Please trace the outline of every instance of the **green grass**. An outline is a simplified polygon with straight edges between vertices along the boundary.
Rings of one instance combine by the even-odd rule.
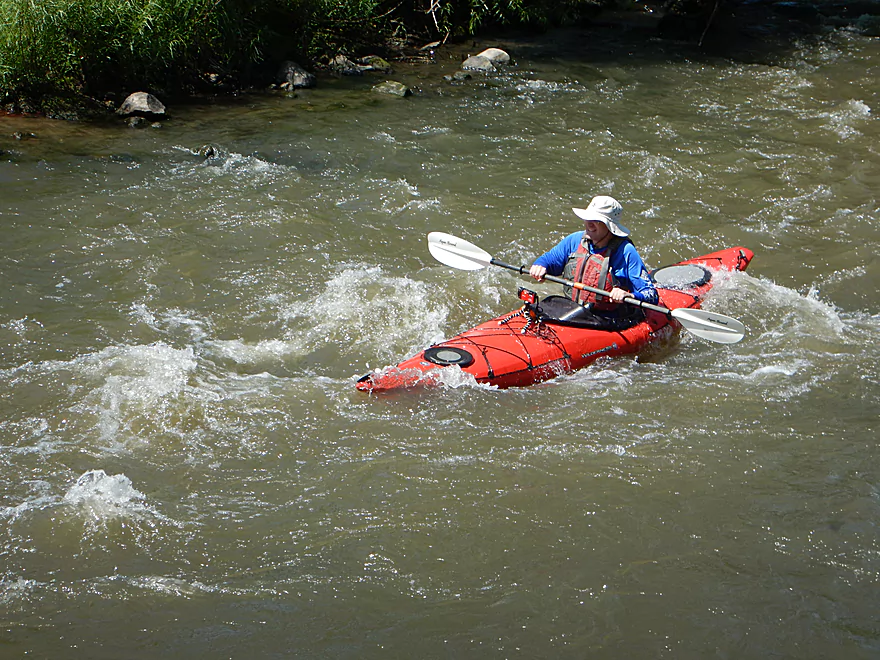
[[[283,59],[295,59],[307,65],[325,55],[375,53],[392,34],[416,35],[426,40],[446,36],[462,36],[483,29],[509,24],[540,25],[563,22],[583,8],[594,4],[594,0],[441,0],[437,5],[425,0],[0,0],[0,98],[43,98],[49,95],[99,96],[104,93],[140,89],[170,93],[193,91],[207,73],[220,73],[247,85],[264,62],[270,68]]]

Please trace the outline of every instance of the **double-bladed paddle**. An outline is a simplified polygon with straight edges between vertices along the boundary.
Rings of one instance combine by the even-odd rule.
[[[670,309],[628,297],[622,302],[661,313],[676,320],[686,329],[697,336],[710,341],[727,344],[739,342],[745,336],[745,326],[736,319],[705,310],[686,308]],[[441,232],[432,232],[428,234],[429,252],[441,263],[454,268],[464,270],[479,270],[491,265],[515,271],[521,274],[528,274],[529,269],[524,266],[512,266],[499,261],[477,246],[463,239]],[[550,275],[545,275],[544,279],[604,296],[610,297],[610,292]]]

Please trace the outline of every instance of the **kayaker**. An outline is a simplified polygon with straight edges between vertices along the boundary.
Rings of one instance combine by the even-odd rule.
[[[565,297],[584,306],[585,310],[608,321],[616,329],[632,325],[644,317],[639,306],[620,303],[627,297],[654,304],[658,303],[658,294],[644,262],[629,237],[630,231],[620,223],[622,205],[610,196],[595,196],[586,209],[572,208],[573,212],[584,221],[584,230],[569,234],[550,250],[536,259],[529,272],[532,277],[541,282],[547,273],[608,291],[611,298],[568,287],[564,288]]]

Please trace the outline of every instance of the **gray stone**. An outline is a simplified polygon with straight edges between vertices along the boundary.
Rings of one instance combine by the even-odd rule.
[[[387,80],[375,85],[372,89],[373,92],[403,97],[410,96],[412,93],[410,89],[405,85],[399,82]]]
[[[284,61],[280,67],[276,77],[278,83],[285,89],[296,88],[306,88],[315,87],[317,82],[316,77],[293,61]]]
[[[475,55],[469,57],[462,63],[461,68],[464,70],[471,70],[487,72],[491,72],[495,70],[493,63],[487,58],[481,55]]]
[[[485,50],[477,55],[484,57],[494,64],[508,64],[511,58],[508,53],[503,50],[493,47]]]
[[[364,66],[366,71],[372,71],[390,74],[393,73],[393,69],[388,61],[378,56],[374,55],[369,55],[360,59],[359,63]]]
[[[471,74],[464,71],[456,71],[454,74],[442,76],[446,82],[454,83],[464,81],[472,78]]]
[[[360,66],[349,59],[345,56],[340,54],[333,58],[329,64],[329,68],[336,73],[347,76],[350,75],[362,75],[366,67]]]
[[[135,116],[153,118],[153,119],[165,117],[165,106],[154,95],[144,92],[135,92],[127,97],[117,111],[118,115],[125,117]]]

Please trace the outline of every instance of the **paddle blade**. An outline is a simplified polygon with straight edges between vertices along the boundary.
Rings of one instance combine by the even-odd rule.
[[[702,338],[714,342],[728,344],[739,342],[745,335],[746,330],[744,325],[736,319],[730,317],[700,309],[687,309],[681,308],[671,310],[672,317],[679,321],[685,329]]]
[[[492,263],[492,256],[474,244],[452,235],[440,232],[432,232],[428,234],[428,250],[436,260],[450,267],[463,270],[478,270],[484,268]]]

